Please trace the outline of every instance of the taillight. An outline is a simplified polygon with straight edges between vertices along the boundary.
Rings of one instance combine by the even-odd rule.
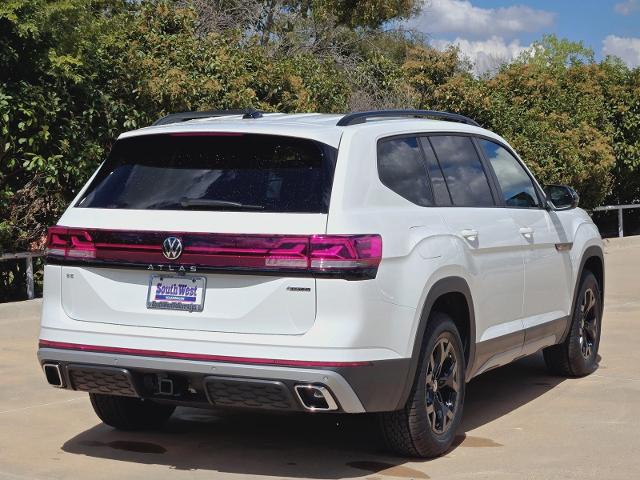
[[[335,236],[319,235],[310,237],[310,270],[324,271],[378,267],[381,260],[382,252],[382,241],[380,235],[361,235]]]
[[[308,237],[300,236],[267,236],[245,235],[207,234],[171,234],[181,239],[184,245],[184,251],[177,263],[185,263],[216,268],[259,269],[306,269],[308,265]]]
[[[109,230],[70,228],[55,226],[48,230],[47,256],[50,261],[87,262],[94,264],[151,267],[167,266],[170,271],[174,266],[189,267],[189,271],[213,271],[228,270],[254,272],[280,272],[303,273],[343,277],[348,276],[355,278],[374,278],[382,256],[382,241],[380,235],[262,235],[187,233]],[[163,252],[163,242],[170,237],[179,240],[181,246],[179,256],[170,259]]]
[[[70,229],[56,226],[48,228],[48,237],[46,253],[49,257],[75,258],[84,259],[96,259],[96,248],[89,231],[81,229]]]
[[[69,243],[68,234],[68,229],[60,227],[54,226],[48,229],[47,245],[46,250],[47,256],[65,257]]]

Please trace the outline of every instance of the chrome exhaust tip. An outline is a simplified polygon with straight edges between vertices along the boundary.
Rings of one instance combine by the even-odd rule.
[[[328,389],[321,385],[307,384],[305,385],[296,385],[294,389],[298,399],[305,409],[311,411],[334,411],[338,409],[338,405]]]
[[[47,364],[43,364],[43,370],[45,374],[48,383],[53,386],[57,388],[64,388],[64,382],[63,378],[59,364],[45,363]]]

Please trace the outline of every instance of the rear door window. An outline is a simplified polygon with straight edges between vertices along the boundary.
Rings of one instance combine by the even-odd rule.
[[[421,148],[416,137],[401,137],[380,141],[378,145],[378,171],[380,180],[384,185],[409,201],[420,206],[432,206],[433,201],[426,170],[422,157]]]
[[[327,213],[335,165],[336,149],[312,140],[270,135],[230,133],[208,134],[180,133],[132,137],[117,141],[108,158],[76,207],[92,208],[162,210],[223,210],[275,212]]]
[[[487,207],[495,205],[488,179],[480,159],[471,138],[466,136],[442,135],[434,135],[429,138],[435,152],[454,205],[458,206]]]

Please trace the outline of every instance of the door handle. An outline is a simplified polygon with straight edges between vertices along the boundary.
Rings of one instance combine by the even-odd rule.
[[[534,229],[530,227],[523,227],[519,229],[519,233],[524,236],[528,238],[529,238],[533,235],[534,231]]]
[[[478,231],[474,229],[465,229],[461,231],[461,235],[466,239],[473,242],[477,240],[478,236]]]

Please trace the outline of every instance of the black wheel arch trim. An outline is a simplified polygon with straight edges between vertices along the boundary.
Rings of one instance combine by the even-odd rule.
[[[599,258],[602,265],[602,276],[599,287],[600,287],[600,316],[602,317],[604,306],[605,278],[604,257],[604,252],[600,246],[593,245],[586,248],[581,259],[573,291],[573,298],[568,322],[559,343],[564,342],[571,328],[573,316],[578,300],[579,290],[581,280],[584,273],[587,261],[592,258]],[[591,272],[595,275],[597,272]]]
[[[426,330],[428,319],[437,300],[445,294],[456,293],[464,295],[468,307],[469,325],[468,351],[465,374],[467,382],[469,380],[470,368],[474,364],[476,344],[476,336],[475,317],[473,303],[470,289],[465,279],[453,276],[451,277],[446,277],[435,282],[433,286],[429,290],[422,308],[419,324],[415,334],[414,343],[412,354],[404,383],[404,387],[397,406],[397,410],[403,408],[407,401],[412,390],[420,358],[422,346],[424,342],[424,335]]]

